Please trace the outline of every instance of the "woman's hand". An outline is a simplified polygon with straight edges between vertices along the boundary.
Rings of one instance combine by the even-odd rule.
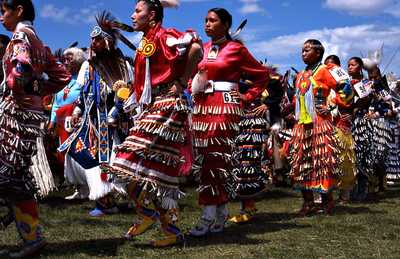
[[[330,115],[331,111],[329,109],[326,105],[316,105],[316,110],[317,114],[325,116]]]
[[[80,123],[82,119],[81,118],[81,117],[74,115],[71,117],[71,126],[74,128],[76,128]]]
[[[231,93],[230,94],[233,99],[235,99],[245,102],[246,100],[245,95],[238,92],[239,91],[233,90],[229,92]]]
[[[170,94],[179,95],[183,93],[184,89],[185,88],[178,83],[174,83],[170,89],[169,92]]]
[[[50,134],[51,131],[52,133],[55,127],[55,123],[53,122],[49,122],[47,129]]]
[[[263,104],[253,109],[253,110],[250,112],[256,116],[264,116],[268,109],[268,106],[265,104]]]
[[[178,95],[182,94],[185,88],[186,88],[186,85],[187,84],[183,83],[187,81],[182,79],[182,78],[178,78],[180,79],[175,80],[169,91],[170,94]]]

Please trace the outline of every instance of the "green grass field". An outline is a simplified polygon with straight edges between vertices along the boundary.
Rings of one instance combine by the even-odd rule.
[[[188,238],[184,244],[164,249],[155,249],[147,245],[147,241],[158,236],[157,226],[134,241],[125,241],[121,237],[136,217],[133,211],[127,210],[120,214],[101,218],[90,218],[87,213],[92,208],[93,202],[68,203],[60,198],[54,197],[41,203],[41,221],[49,244],[43,252],[40,258],[400,258],[400,189],[390,189],[384,194],[368,202],[337,207],[333,216],[316,216],[300,219],[294,217],[301,204],[301,197],[288,189],[274,189],[258,202],[259,213],[251,223],[240,225],[228,224],[225,233],[210,235],[204,238]],[[194,225],[200,214],[196,201],[195,191],[188,191],[188,197],[181,202],[181,220],[180,225],[185,231]],[[0,237],[0,246],[14,249],[19,241],[14,226],[10,226]],[[229,205],[231,214],[238,213],[239,204],[234,202]]]

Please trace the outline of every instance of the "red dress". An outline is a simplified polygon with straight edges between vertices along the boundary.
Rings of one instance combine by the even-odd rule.
[[[158,197],[167,197],[175,199],[179,198],[182,194],[179,189],[180,167],[185,163],[180,151],[190,143],[186,131],[188,126],[187,117],[190,110],[186,99],[168,92],[174,80],[180,78],[184,72],[187,59],[186,48],[196,40],[195,36],[185,44],[176,45],[167,43],[182,38],[188,34],[194,35],[190,32],[182,33],[174,29],[163,29],[159,23],[147,33],[142,40],[141,47],[135,59],[135,81],[133,88],[139,103],[145,87],[146,67],[147,57],[150,63],[151,87],[151,102],[145,106],[144,111],[136,122],[134,127],[130,130],[130,134],[123,143],[116,148],[116,157],[111,167],[103,167],[108,171],[121,177],[137,181],[143,185],[144,189]]]
[[[2,87],[3,95],[0,104],[0,147],[0,196],[7,195],[12,198],[32,197],[36,190],[32,175],[29,171],[32,162],[32,158],[36,153],[36,139],[44,133],[41,124],[47,120],[43,110],[42,98],[47,95],[55,93],[62,89],[71,80],[71,75],[65,70],[64,66],[57,63],[49,48],[44,45],[37,36],[32,24],[26,21],[18,24],[4,55],[3,60],[5,83]]]
[[[223,91],[217,87],[218,82],[226,82],[238,84],[241,78],[245,78],[252,81],[253,85],[248,90],[245,95],[246,101],[251,101],[262,93],[268,81],[268,72],[267,68],[263,66],[248,52],[247,48],[240,43],[233,41],[226,41],[215,47],[211,42],[204,44],[204,55],[203,59],[198,66],[198,70],[207,73],[207,79],[217,83],[215,87],[214,91],[207,90],[201,93],[195,94],[194,99],[193,125],[195,140],[195,147],[197,151],[197,161],[199,164],[200,172],[199,203],[202,205],[220,205],[226,203],[228,200],[230,192],[234,192],[232,184],[232,164],[231,160],[232,148],[235,138],[238,133],[241,116],[243,114],[241,105],[238,101],[231,97],[228,90]],[[218,50],[216,55],[209,55],[210,51],[215,53],[216,47]]]

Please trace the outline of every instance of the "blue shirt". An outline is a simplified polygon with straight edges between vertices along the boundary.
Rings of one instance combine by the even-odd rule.
[[[81,86],[77,81],[77,76],[73,76],[73,77],[68,85],[62,90],[58,92],[55,96],[55,98],[52,106],[51,117],[51,122],[56,123],[57,118],[56,117],[56,111],[60,108],[66,105],[74,103],[79,97],[80,95],[81,90]]]

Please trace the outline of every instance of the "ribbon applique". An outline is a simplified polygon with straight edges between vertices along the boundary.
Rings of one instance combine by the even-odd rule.
[[[151,82],[150,60],[150,57],[154,54],[156,50],[156,46],[155,44],[144,37],[143,37],[141,41],[137,52],[145,57],[145,80],[144,85],[143,92],[139,101],[139,102],[141,106],[150,104],[152,99],[151,95],[151,91],[152,87]]]
[[[148,38],[143,37],[141,41],[137,50],[139,54],[140,54],[146,57],[150,57],[154,54],[156,50],[156,46],[155,43],[152,42],[147,39]]]

